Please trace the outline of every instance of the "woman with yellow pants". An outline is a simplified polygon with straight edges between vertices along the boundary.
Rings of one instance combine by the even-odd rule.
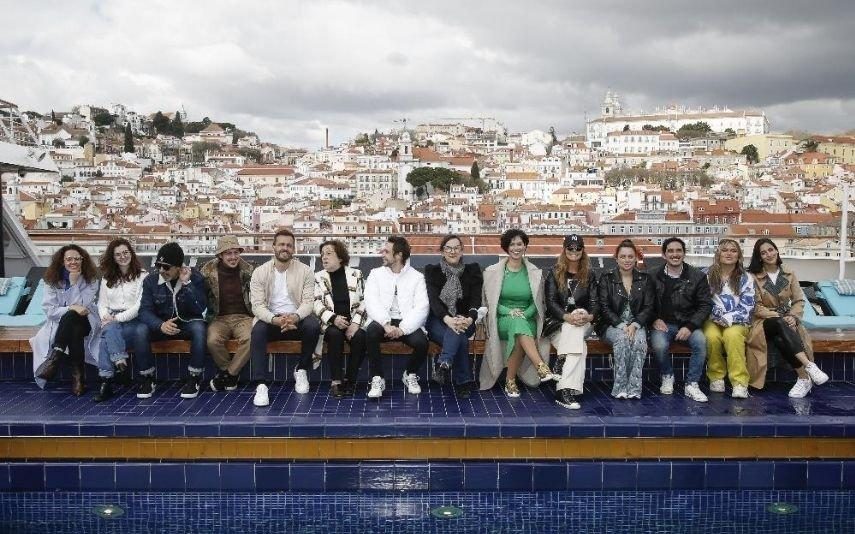
[[[714,261],[707,274],[712,295],[713,305],[710,319],[704,323],[703,331],[707,341],[707,374],[712,392],[725,392],[724,376],[727,375],[731,384],[733,398],[748,398],[749,375],[746,364],[746,342],[755,301],[755,291],[753,282],[743,266],[743,255],[739,244],[731,239],[722,239],[715,254]]]

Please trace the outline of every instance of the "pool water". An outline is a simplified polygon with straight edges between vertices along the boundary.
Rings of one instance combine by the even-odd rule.
[[[511,532],[684,533],[763,533],[788,534],[807,532],[840,533],[855,532],[855,493],[843,491],[652,491],[576,492],[358,493],[108,493],[80,492],[0,493],[0,533],[76,534],[89,533],[189,533],[454,532],[507,533]],[[103,505],[118,505],[105,515]]]

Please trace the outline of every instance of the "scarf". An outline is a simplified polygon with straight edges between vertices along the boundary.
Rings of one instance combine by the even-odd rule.
[[[440,258],[440,267],[443,273],[446,277],[446,281],[440,293],[440,301],[444,303],[447,307],[451,316],[457,316],[456,303],[463,295],[460,277],[464,269],[464,265],[462,261],[456,265],[449,265],[444,258]]]

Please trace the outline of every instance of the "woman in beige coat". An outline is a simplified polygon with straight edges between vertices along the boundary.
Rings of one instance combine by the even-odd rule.
[[[505,393],[508,397],[515,398],[521,396],[515,380],[518,376],[526,384],[533,387],[541,382],[556,379],[545,363],[549,356],[550,347],[548,338],[538,338],[536,334],[542,331],[544,314],[543,301],[543,272],[524,257],[529,238],[522,230],[510,229],[501,236],[501,246],[508,255],[497,263],[485,268],[482,304],[487,306],[485,352],[480,371],[480,390],[486,390],[493,387],[503,369],[507,366]]]
[[[747,364],[751,386],[760,389],[764,387],[768,362],[767,353],[768,345],[772,344],[798,375],[798,380],[789,393],[790,397],[801,398],[809,394],[813,384],[820,385],[827,381],[828,377],[814,362],[811,338],[801,322],[806,302],[804,294],[794,273],[783,267],[776,245],[767,237],[756,241],[748,270],[755,281],[756,303],[747,342]]]

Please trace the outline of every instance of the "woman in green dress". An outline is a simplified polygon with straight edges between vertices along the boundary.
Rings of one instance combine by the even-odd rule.
[[[481,389],[489,389],[494,385],[503,368],[508,367],[504,391],[508,397],[515,398],[521,396],[516,381],[518,375],[527,384],[532,386],[555,378],[544,361],[549,356],[549,342],[545,339],[538,339],[537,333],[542,330],[543,316],[543,282],[542,271],[524,257],[530,238],[522,230],[510,229],[501,236],[501,246],[508,256],[484,271],[484,297],[481,301],[488,306],[486,346],[480,374]]]

